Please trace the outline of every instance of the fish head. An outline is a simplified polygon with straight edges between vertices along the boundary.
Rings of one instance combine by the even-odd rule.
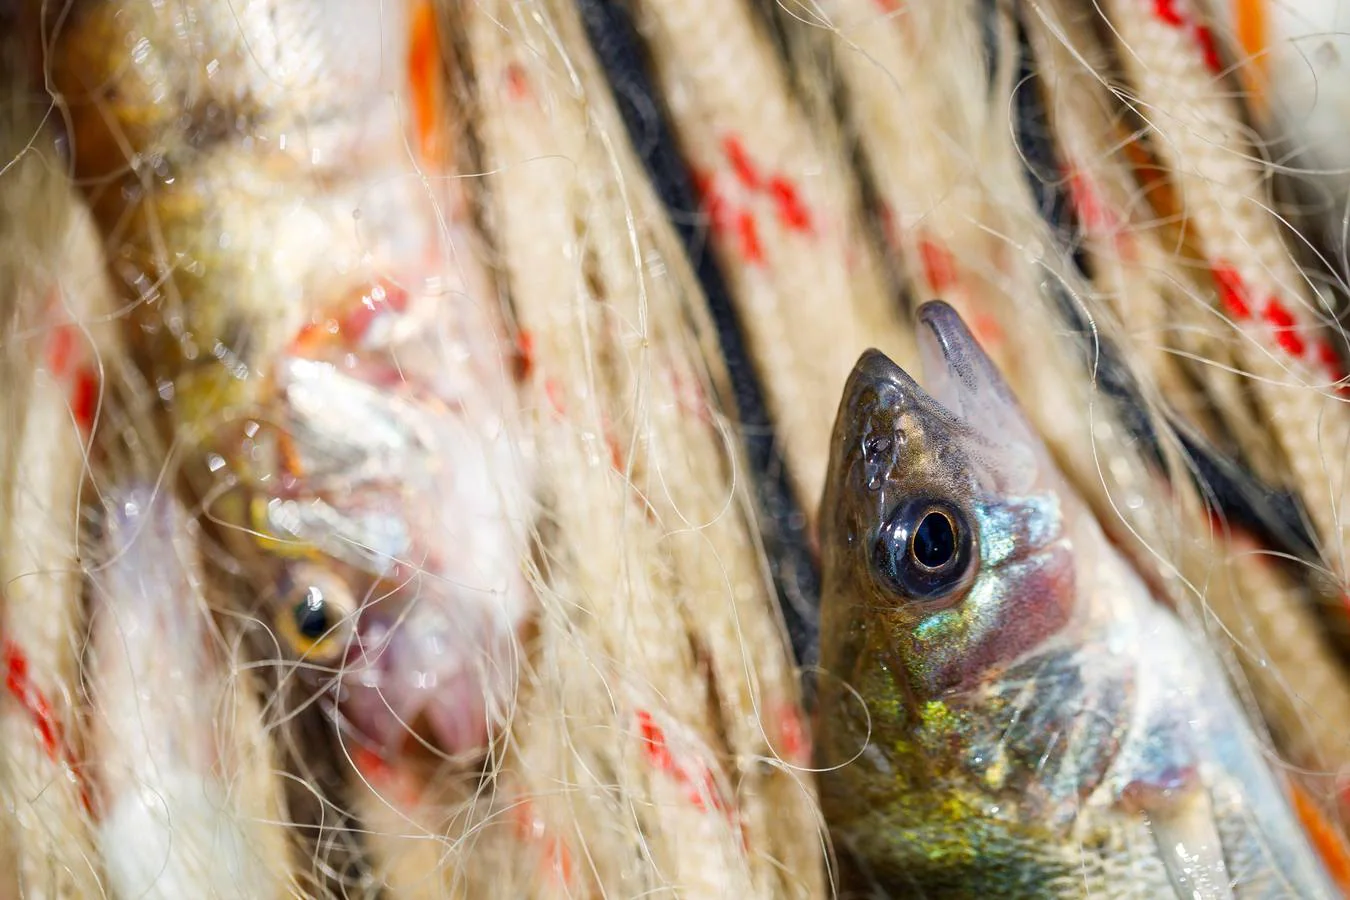
[[[521,562],[524,528],[513,453],[504,433],[485,434],[464,410],[378,366],[294,358],[279,365],[276,422],[265,457],[275,461],[268,476],[250,480],[250,534],[269,560],[273,586],[272,629],[284,653],[331,688],[342,716],[354,730],[388,757],[417,741],[454,756],[480,752],[506,712],[517,670],[518,632],[532,604]]]
[[[1074,611],[1075,573],[1064,518],[1072,510],[1054,464],[995,367],[951,307],[936,300],[921,307],[918,319],[926,390],[886,356],[873,349],[862,356],[848,380],[836,422],[821,519],[823,577],[821,661],[830,679],[849,683],[867,699],[873,725],[912,720],[925,704],[974,687],[1063,630]]]

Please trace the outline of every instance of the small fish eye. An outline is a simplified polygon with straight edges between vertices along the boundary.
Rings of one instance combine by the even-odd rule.
[[[280,635],[296,655],[323,661],[332,661],[344,653],[355,612],[354,598],[346,583],[335,574],[319,565],[297,565],[290,579],[292,586],[285,594],[276,614],[276,626]]]
[[[316,585],[309,585],[304,590],[304,596],[293,606],[292,613],[297,632],[307,640],[316,641],[322,638],[333,625],[329,618],[332,612],[321,588]]]
[[[918,498],[900,505],[883,526],[873,549],[872,566],[875,576],[885,588],[899,595],[927,601],[949,598],[967,585],[973,569],[974,536],[963,512],[949,502]]]

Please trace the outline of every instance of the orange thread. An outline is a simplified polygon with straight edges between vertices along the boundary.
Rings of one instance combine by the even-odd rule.
[[[1249,100],[1259,113],[1263,113],[1266,100],[1265,91],[1268,62],[1266,51],[1267,43],[1266,0],[1235,0],[1234,5],[1235,26],[1238,40],[1254,70],[1244,66],[1242,70],[1243,79],[1249,95]]]
[[[1291,783],[1290,787],[1296,813],[1311,841],[1333,878],[1344,892],[1350,893],[1350,853],[1337,827],[1330,822],[1325,814],[1301,786]]]
[[[424,159],[433,160],[439,155],[441,92],[438,78],[440,57],[435,11],[432,2],[419,2],[413,10],[408,63],[411,96],[419,149]]]

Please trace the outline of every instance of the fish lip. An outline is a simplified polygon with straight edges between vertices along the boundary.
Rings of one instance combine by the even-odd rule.
[[[939,383],[948,375],[954,375],[965,390],[974,390],[976,386],[976,359],[971,348],[978,350],[978,343],[955,308],[941,300],[931,300],[921,305],[916,314],[919,330],[918,339],[925,381],[931,384]],[[940,401],[952,402],[953,397],[938,397]]]
[[[940,298],[924,302],[917,311],[916,316],[919,323],[930,328],[939,339],[944,341],[954,335],[968,335],[968,331],[956,309]]]
[[[906,377],[903,369],[883,352],[875,348],[870,348],[862,354],[855,365],[852,378],[853,382],[874,386],[885,383],[899,383]]]

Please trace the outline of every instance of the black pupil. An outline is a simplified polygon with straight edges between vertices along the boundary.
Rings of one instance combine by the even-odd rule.
[[[296,604],[294,611],[295,625],[300,635],[310,640],[316,640],[324,636],[330,628],[326,607],[326,602],[321,590],[315,586],[310,586],[302,600]]]
[[[956,537],[952,523],[948,516],[938,512],[930,512],[921,521],[913,536],[913,554],[918,563],[929,569],[938,569],[950,562],[956,554]]]

